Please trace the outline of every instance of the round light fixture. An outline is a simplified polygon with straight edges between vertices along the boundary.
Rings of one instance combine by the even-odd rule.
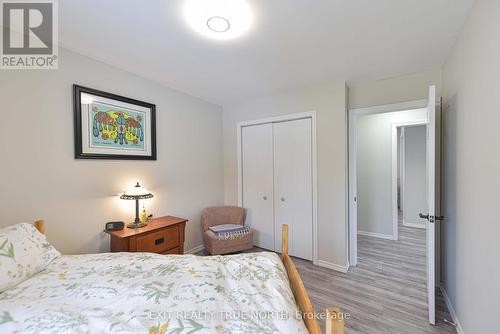
[[[241,36],[248,31],[251,25],[253,18],[252,12],[246,0],[186,0],[183,10],[186,21],[193,29],[202,35],[209,38],[221,40],[227,40],[236,38]]]
[[[208,19],[207,24],[208,28],[215,32],[225,32],[230,29],[230,24],[228,20],[222,17],[215,16]]]

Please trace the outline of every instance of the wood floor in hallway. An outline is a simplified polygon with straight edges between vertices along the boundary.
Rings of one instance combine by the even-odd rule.
[[[310,261],[294,258],[295,263],[316,310],[323,310],[329,306],[340,307],[352,317],[346,321],[346,334],[413,334],[456,333],[456,329],[441,319],[451,319],[440,291],[436,291],[436,326],[429,325],[427,320],[426,283],[425,230],[407,227],[399,224],[399,240],[395,241],[363,236],[358,236],[358,266],[349,268],[348,273],[342,273],[313,265]],[[263,249],[255,248],[251,251],[261,251]],[[198,255],[207,255],[204,250]],[[324,322],[321,325],[324,330]]]

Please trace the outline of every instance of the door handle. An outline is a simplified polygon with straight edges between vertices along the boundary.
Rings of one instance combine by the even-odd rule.
[[[441,221],[445,220],[445,217],[443,216],[434,216],[427,214],[425,215],[421,213],[420,212],[419,216],[421,219],[425,219],[429,221],[430,223],[434,223],[436,221]]]
[[[419,217],[422,219],[430,220],[429,219],[429,214],[423,215],[425,214],[419,213]]]

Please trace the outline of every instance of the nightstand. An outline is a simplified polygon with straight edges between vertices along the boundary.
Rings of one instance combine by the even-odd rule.
[[[123,230],[113,231],[106,231],[110,236],[110,248],[111,252],[149,252],[161,254],[184,254],[185,226],[187,219],[170,216],[166,216],[153,219],[149,221],[147,226],[135,229],[125,227]]]

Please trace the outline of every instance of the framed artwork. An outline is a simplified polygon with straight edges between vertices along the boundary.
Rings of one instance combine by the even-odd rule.
[[[136,160],[156,160],[156,130],[155,105],[148,103],[85,87],[74,85],[75,148],[75,159],[113,159]]]

